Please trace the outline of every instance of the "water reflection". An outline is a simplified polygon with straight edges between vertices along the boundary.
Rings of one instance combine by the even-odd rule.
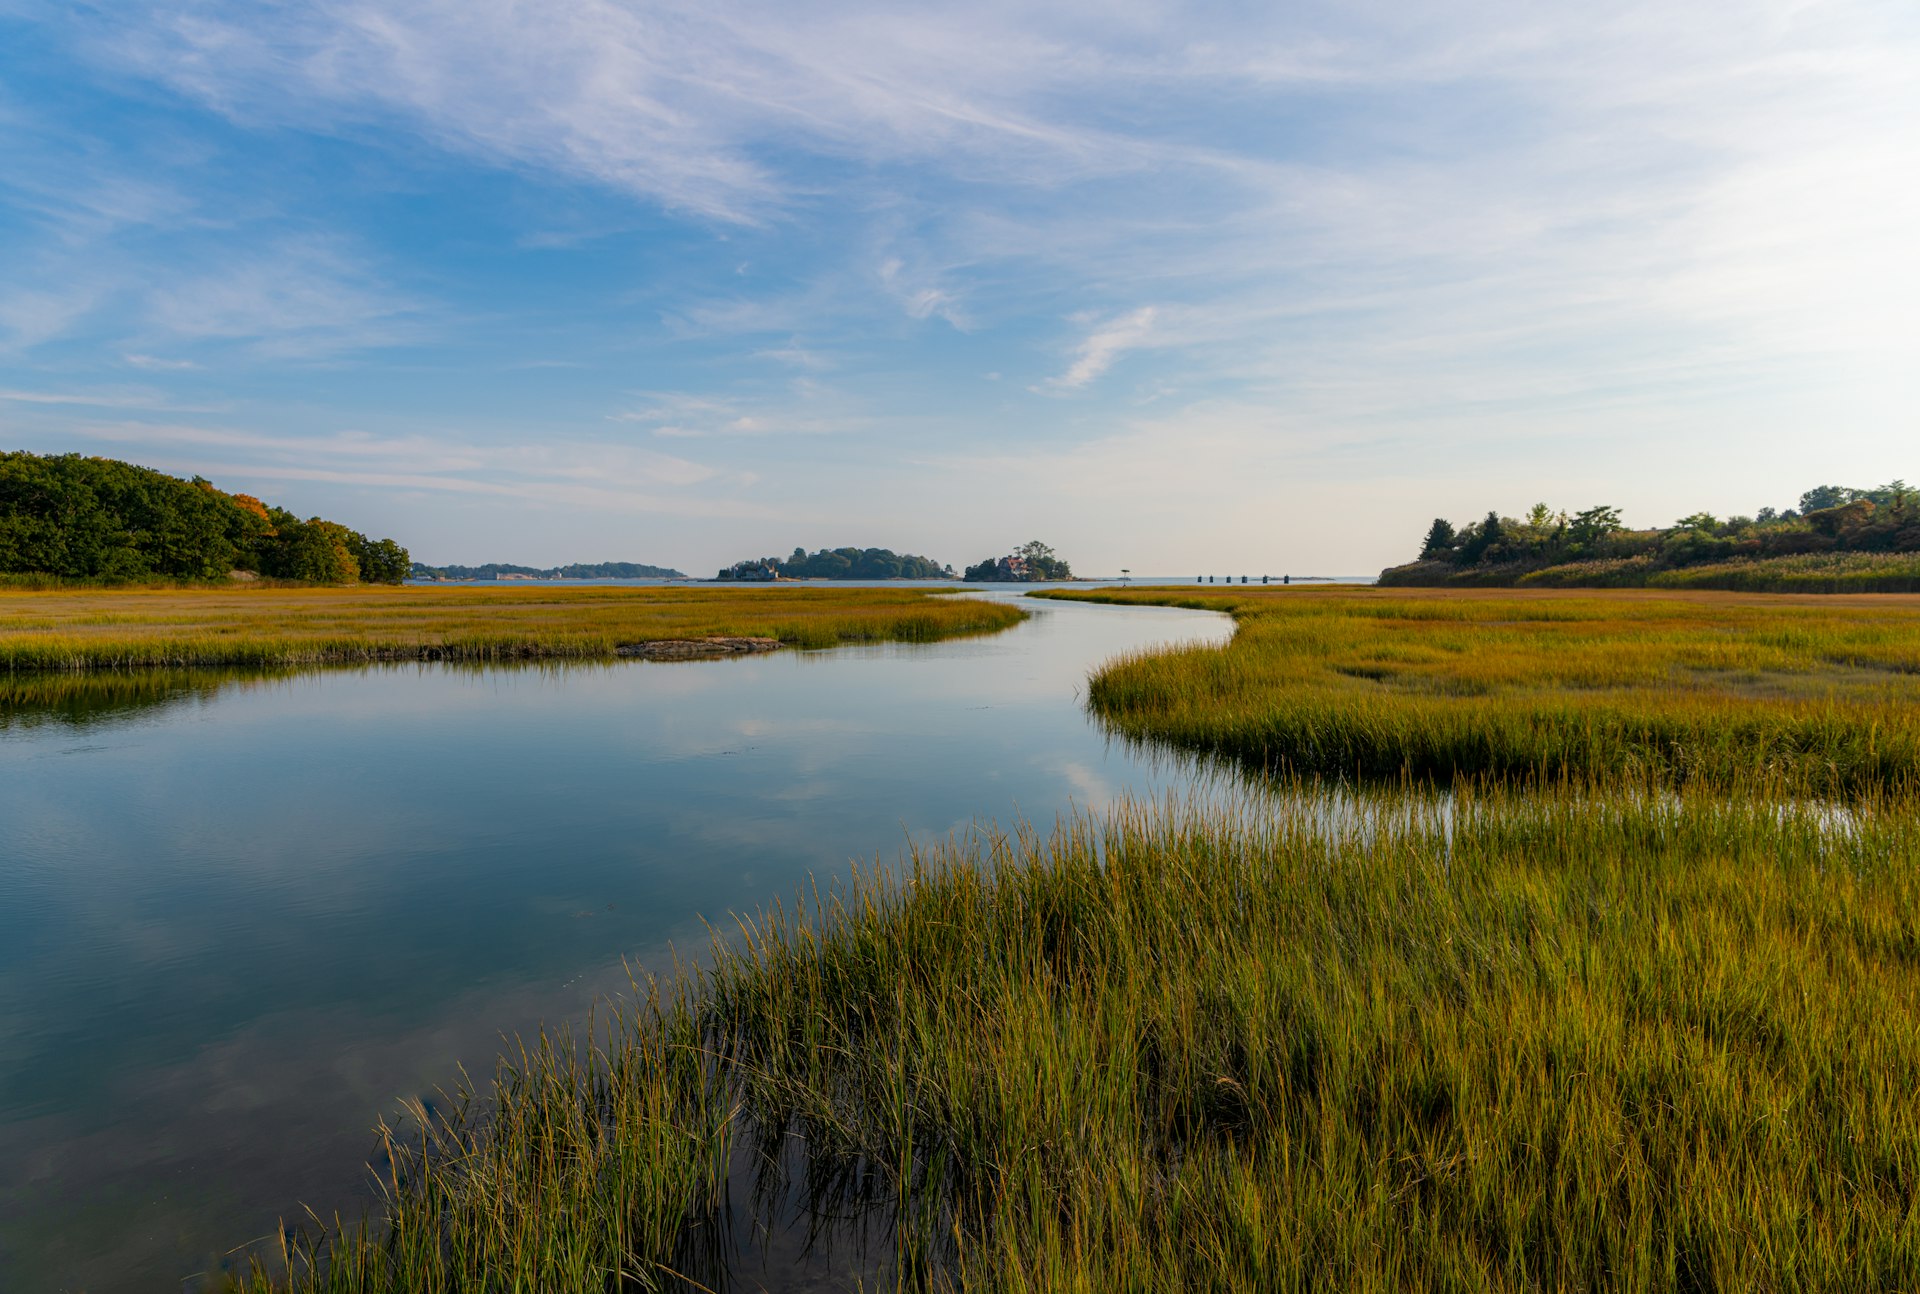
[[[290,675],[257,671],[144,669],[124,671],[112,670],[70,674],[29,673],[0,675],[0,732],[50,726],[84,729],[135,722],[167,709],[207,703],[225,690],[264,684]]]
[[[1062,809],[1186,789],[1190,764],[1143,760],[1107,739],[1080,709],[1086,672],[1112,654],[1167,643],[1225,638],[1224,617],[1176,609],[1037,603],[1030,623],[995,638],[698,662],[471,669],[416,664],[282,675],[157,674],[46,680],[0,696],[0,1053],[0,1288],[164,1289],[184,1272],[217,1270],[224,1250],[273,1231],[302,1204],[352,1208],[375,1115],[451,1079],[458,1060],[484,1073],[505,1031],[570,1016],[627,982],[620,960],[705,942],[704,920],[795,893],[806,878],[948,836],[980,818],[1049,824]]]

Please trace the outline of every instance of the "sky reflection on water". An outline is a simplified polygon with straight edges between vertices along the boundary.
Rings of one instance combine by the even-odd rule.
[[[1050,824],[1063,809],[1186,789],[1190,766],[1111,744],[1080,708],[1087,671],[1123,650],[1227,636],[1224,617],[1176,609],[1031,603],[1035,619],[1005,635],[926,646],[886,646],[708,662],[476,670],[427,665],[341,670],[209,685],[189,678],[93,710],[72,702],[0,723],[0,1116],[0,1288],[150,1290],[217,1263],[220,1252],[272,1231],[301,1205],[355,1208],[373,1120],[400,1098],[449,1082],[459,1061],[484,1072],[506,1033],[572,1015],[625,984],[622,957],[659,961],[670,943],[698,949],[708,921],[794,894],[805,880],[962,831],[977,820]]]

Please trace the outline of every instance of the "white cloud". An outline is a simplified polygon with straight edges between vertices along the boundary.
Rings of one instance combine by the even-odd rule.
[[[753,352],[754,357],[773,361],[795,368],[816,372],[829,370],[835,366],[834,359],[810,348],[796,344],[791,346],[768,348]]]
[[[1258,331],[1229,337],[1204,325],[1285,308],[1325,319],[1321,338],[1373,337],[1375,315],[1397,314],[1388,329],[1452,334],[1472,360],[1473,341],[1585,326],[1617,338],[1683,327],[1702,351],[1757,343],[1797,352],[1835,344],[1835,333],[1903,338],[1910,332],[1920,180],[1907,161],[1920,120],[1913,21],[1870,3],[1755,0],[1710,10],[1648,2],[1561,10],[1490,0],[1434,11],[1387,6],[1293,7],[1229,14],[1176,5],[985,6],[937,11],[855,1],[804,6],[574,0],[532,7],[506,0],[344,0],[290,9],[211,0],[124,13],[100,40],[119,59],[244,121],[364,134],[400,128],[493,163],[583,178],[720,221],[919,220],[919,255],[881,260],[881,286],[909,316],[969,327],[1038,298],[1040,314],[1121,312],[1128,298],[1191,307],[1190,327],[1168,336],[1164,313],[1152,345],[1204,351],[1203,366],[1262,362],[1277,349]],[[834,288],[744,298],[669,313],[696,332],[793,332],[820,318]],[[1087,386],[1138,338],[1098,335],[1051,390]],[[276,313],[256,289],[253,314]]]
[[[878,276],[884,289],[897,300],[911,318],[922,320],[937,316],[962,331],[967,331],[970,325],[954,294],[933,282],[926,275],[907,272],[902,259],[891,257],[882,261],[878,268]]]
[[[25,350],[66,334],[98,306],[109,294],[109,288],[93,275],[60,283],[50,282],[44,287],[0,284],[0,348]]]
[[[689,491],[694,487],[738,488],[744,484],[739,475],[682,457],[625,445],[554,438],[493,446],[450,437],[384,436],[351,429],[324,435],[270,434],[243,428],[127,421],[76,424],[67,433],[115,445],[156,466],[172,465],[171,451],[190,450],[190,471],[233,481],[309,481],[497,497],[531,503],[590,508],[616,514],[643,512],[682,516],[759,516],[764,510],[745,500]],[[236,455],[224,463],[208,462],[209,450]]]
[[[859,412],[839,392],[806,378],[798,378],[776,393],[749,397],[710,396],[683,392],[647,392],[635,407],[610,415],[612,421],[640,425],[656,436],[685,439],[737,436],[767,437],[848,435],[872,429],[876,420]]]
[[[1236,489],[1281,492],[1296,460],[1262,447],[1320,440],[1360,479],[1398,470],[1423,447],[1457,446],[1463,471],[1487,479],[1588,436],[1630,443],[1657,423],[1674,454],[1715,449],[1732,433],[1791,449],[1796,418],[1806,457],[1893,455],[1911,428],[1920,322],[1920,173],[1910,164],[1920,129],[1920,10],[1862,0],[1543,6],[1515,1],[1206,8],[1144,3],[921,7],[862,0],[625,3],[621,0],[323,0],[297,7],[203,0],[114,7],[93,48],[252,127],[320,132],[407,149],[425,142],[471,160],[677,210],[725,247],[709,280],[636,293],[690,366],[610,381],[671,384],[615,415],[664,439],[752,437],[761,456],[779,435],[873,435],[857,466],[798,451],[768,481],[835,510],[936,438],[977,440],[957,460],[1053,467],[1092,446],[1139,469],[1115,475],[1101,507],[1126,516],[1176,469],[1192,471],[1192,500],[1221,487],[1188,446],[1246,465]],[[251,239],[215,261],[48,263],[0,270],[0,337],[23,347],[110,315],[151,333],[112,339],[115,351],[201,356],[201,346],[331,354],[420,336],[427,305],[385,284],[379,259],[350,239]],[[180,215],[166,187],[101,182],[59,209],[57,184],[34,194],[42,216],[88,230]],[[1006,373],[979,405],[904,431],[945,373]],[[834,375],[834,389],[764,385],[725,362],[744,355]],[[1150,349],[1156,417],[1123,407],[1142,387],[1110,380]]]
[[[40,391],[13,389],[0,389],[0,402],[37,406],[71,406],[75,407],[192,413],[219,412],[222,406],[182,404],[155,390],[115,388],[97,391]]]
[[[147,408],[158,402],[157,397],[101,393],[96,394],[61,392],[43,392],[0,389],[0,401],[46,405],[78,405],[92,407],[132,407]]]
[[[1066,171],[1114,171],[1137,167],[1144,144],[1119,133],[1064,122],[1030,101],[1036,88],[1066,88],[1087,80],[1087,63],[1108,61],[1086,44],[1084,22],[1035,22],[1012,9],[898,11],[861,5],[630,3],[596,0],[529,6],[509,0],[343,0],[316,6],[276,8],[213,0],[184,12],[171,5],[115,14],[114,29],[95,38],[121,60],[241,120],[357,129],[376,111],[399,115],[437,143],[486,157],[582,176],[685,210],[733,222],[758,220],[793,199],[771,155],[793,142],[875,161],[956,156],[976,175],[1057,178]]]
[[[158,336],[181,342],[238,342],[270,356],[301,358],[421,340],[420,305],[389,290],[363,262],[334,239],[286,238],[263,249],[236,252],[216,265],[199,265],[157,279],[145,291],[144,314],[147,326]]]
[[[1123,353],[1147,345],[1159,312],[1155,307],[1147,306],[1097,325],[1077,347],[1075,359],[1067,370],[1048,384],[1054,388],[1076,389],[1084,387],[1104,374]]]

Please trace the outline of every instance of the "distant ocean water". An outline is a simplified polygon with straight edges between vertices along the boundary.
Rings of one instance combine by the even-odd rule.
[[[764,586],[764,581],[719,581],[708,578],[680,578],[535,580],[531,579],[442,581],[408,580],[408,584],[505,585],[545,585],[646,587],[691,584],[749,588]],[[1269,584],[1278,585],[1290,574],[1293,583],[1373,584],[1377,579],[1375,575],[1321,575],[1262,572],[1236,572],[1230,575],[1214,573],[1214,587],[1245,583],[1259,586],[1264,576]],[[1144,575],[1097,577],[1037,584],[1032,587],[1069,588],[1100,588],[1124,583],[1132,586],[1195,585],[1196,574],[1179,575]],[[807,580],[778,582],[783,585],[804,584],[839,587],[948,587],[1009,588],[1015,585],[987,583],[970,584],[954,580]],[[1200,573],[1198,582],[1205,583],[1207,576]]]

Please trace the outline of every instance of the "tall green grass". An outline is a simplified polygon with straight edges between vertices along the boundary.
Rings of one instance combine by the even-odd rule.
[[[1920,1261],[1920,835],[1911,803],[1868,796],[1846,815],[1794,800],[1570,787],[1527,793],[1462,785],[1448,798],[1371,791],[1330,819],[1307,796],[1232,815],[1173,806],[1074,820],[1049,838],[977,839],[855,877],[824,900],[766,914],[717,945],[707,971],[625,1016],[589,1053],[558,1039],[506,1065],[481,1120],[456,1118],[428,1155],[399,1154],[384,1219],[291,1254],[292,1280],[250,1279],[249,1288],[347,1291],[687,1289],[686,1248],[745,1185],[724,1173],[722,1143],[805,1145],[795,1187],[823,1204],[876,1206],[893,1218],[905,1286],[981,1290],[1845,1290],[1906,1288]],[[701,1286],[725,1288],[724,1271],[700,1269]]]
[[[1781,781],[1810,794],[1842,794],[1911,784],[1920,773],[1920,603],[1856,601],[1788,602],[1707,595],[1587,594],[1393,590],[1250,591],[1209,597],[1167,590],[1046,595],[1098,601],[1167,602],[1228,610],[1239,623],[1230,643],[1134,656],[1106,665],[1089,681],[1089,705],[1114,730],[1137,741],[1164,742],[1276,771],[1446,781],[1458,775],[1581,780],[1654,778],[1732,787]]]
[[[921,642],[1004,629],[1025,618],[1019,607],[916,590],[860,589],[565,588],[561,589],[406,587],[341,589],[298,587],[0,592],[0,672],[206,666],[267,667],[405,660],[611,659],[620,645],[680,638],[764,636],[805,649],[877,641]]]

